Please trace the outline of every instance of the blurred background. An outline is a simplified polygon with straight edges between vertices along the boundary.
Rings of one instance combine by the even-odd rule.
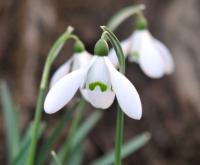
[[[120,9],[126,6],[136,3],[144,3],[147,7],[145,13],[149,21],[150,30],[154,36],[164,42],[170,49],[173,55],[176,66],[174,74],[158,80],[154,80],[147,78],[136,64],[127,63],[127,76],[135,85],[141,97],[143,106],[143,118],[139,122],[125,117],[124,139],[125,141],[145,131],[149,131],[152,135],[151,141],[144,147],[124,160],[123,164],[132,165],[197,165],[200,161],[200,54],[200,1],[196,0],[150,0],[137,0],[133,1],[129,0],[60,0],[0,0],[0,79],[5,79],[13,95],[14,102],[23,108],[23,119],[20,123],[21,130],[25,128],[28,122],[33,118],[38,88],[45,59],[50,48],[57,37],[64,32],[67,26],[71,25],[75,28],[75,32],[84,42],[88,51],[93,53],[93,48],[95,43],[101,34],[100,25],[105,25],[111,16]],[[103,117],[84,143],[84,151],[85,155],[84,162],[87,164],[114,147],[115,124],[116,114],[116,102],[110,109],[105,112]],[[131,18],[122,24],[115,33],[121,41],[132,33],[133,25]],[[3,125],[2,111],[0,111],[0,163],[5,164],[6,157],[4,128]],[[58,58],[53,66],[52,72],[72,54],[72,44],[67,44],[62,51],[62,55]],[[43,115],[48,127],[44,139],[48,136],[48,132],[59,119],[63,112],[61,111],[53,115]]]

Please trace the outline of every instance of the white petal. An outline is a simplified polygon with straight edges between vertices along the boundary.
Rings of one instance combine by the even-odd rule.
[[[45,112],[51,114],[56,112],[59,110],[66,104],[70,101],[75,94],[78,89],[83,81],[85,74],[85,70],[83,69],[79,69],[68,74],[59,80],[50,90],[47,95],[45,100],[44,105]]]
[[[167,47],[161,42],[158,40],[154,38],[153,39],[154,43],[157,48],[160,52],[161,57],[164,59],[165,67],[165,73],[168,74],[172,74],[174,71],[174,61],[172,57],[171,53]]]
[[[59,67],[53,75],[50,81],[50,88],[61,78],[67,74],[69,73],[71,65],[73,58],[74,57],[71,58],[66,62]]]
[[[164,62],[160,55],[159,54],[156,49],[155,49],[149,45],[149,47],[147,46],[141,50],[139,60],[139,64],[144,73],[151,78],[161,78],[164,74]]]
[[[121,42],[121,46],[125,57],[125,59],[130,52],[131,43],[131,39],[129,38]],[[117,56],[115,51],[114,48],[112,48],[109,53],[108,56],[113,65],[117,68],[119,67],[119,64]]]
[[[91,55],[86,51],[79,53],[75,53],[69,60],[59,67],[53,75],[50,81],[50,88],[61,78],[67,74],[69,73],[70,69],[72,70],[70,71],[73,71],[85,66],[89,63],[92,57],[92,55]],[[70,68],[71,67],[73,68]]]
[[[94,107],[102,109],[106,109],[110,107],[112,104],[114,100],[115,96],[114,92],[113,92],[110,90],[108,90],[104,92],[103,93],[99,87],[96,87],[93,91],[89,90],[87,90],[87,96],[88,100]]]
[[[138,62],[143,72],[148,76],[152,78],[159,78],[163,76],[164,74],[164,61],[162,57],[160,56],[160,52],[154,44],[152,37],[148,30],[136,30],[138,31],[134,32],[133,39],[133,45],[132,52],[137,52],[139,55]]]
[[[86,76],[85,77],[80,87],[80,92],[84,99],[89,102],[86,89],[85,88],[83,89],[84,84],[85,86],[86,80]],[[93,64],[93,62],[94,64],[97,58],[96,56],[92,56],[88,58],[90,58],[90,61],[86,63],[88,64],[86,65],[81,66],[86,68],[86,69],[85,73],[86,71],[86,75],[87,74],[88,71]]]
[[[116,95],[116,97],[121,108],[125,114],[134,119],[141,119],[142,113],[142,108],[141,101],[139,95],[137,91],[131,82],[123,75],[115,69],[107,58],[105,58],[107,66],[108,66],[110,72],[112,87]]]
[[[110,85],[110,80],[109,73],[107,67],[105,63],[104,57],[102,57],[96,56],[96,59],[93,64],[90,68],[87,75],[86,80],[87,78],[86,82],[87,86],[89,84],[87,83],[100,81],[103,82],[105,84]]]
[[[131,54],[136,54],[134,53],[138,54],[141,48],[144,38],[148,35],[150,35],[147,33],[150,33],[146,30],[135,30],[133,34],[132,34],[130,38],[131,40],[131,48],[130,53],[128,57],[128,59],[130,62],[134,62],[138,63],[138,58],[135,57]]]
[[[105,62],[104,57],[95,57],[97,58],[89,70],[87,75],[86,78],[86,87],[87,91],[86,98],[94,107],[99,108],[105,109],[107,108],[113,103],[115,95],[111,90],[111,86],[110,77],[107,66],[106,66]],[[98,85],[92,92],[89,88],[89,83],[99,82],[105,84],[107,87],[106,91],[101,91],[101,90]]]
[[[85,66],[88,64],[92,57],[92,55],[91,55],[86,51],[82,51],[84,52],[74,54],[74,61],[72,70],[75,70]]]

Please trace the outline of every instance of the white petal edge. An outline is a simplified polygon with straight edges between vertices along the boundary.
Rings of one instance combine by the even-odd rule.
[[[73,57],[71,58],[66,62],[59,67],[55,72],[52,77],[50,81],[50,86],[49,84],[50,88],[60,79],[67,74],[68,74],[70,69],[71,63],[73,59]]]
[[[137,120],[141,119],[142,113],[142,108],[141,101],[139,95],[137,91],[131,82],[123,75],[114,68],[108,58],[105,57],[105,59],[107,66],[109,70],[111,79],[112,87],[116,95],[119,105],[124,113],[130,117],[130,118],[137,119]]]
[[[174,71],[175,66],[174,65],[174,61],[171,53],[169,49],[160,41],[154,38],[153,37],[153,41],[155,45],[160,52],[161,56],[164,60],[165,66],[165,73],[168,74],[172,74]]]
[[[51,114],[56,112],[66,105],[72,98],[73,97],[83,81],[85,74],[85,70],[83,69],[79,69],[77,70],[72,72],[68,74],[59,80],[49,91],[46,97],[44,104],[44,109],[46,113]]]
[[[121,46],[125,57],[126,58],[130,52],[131,44],[131,39],[129,38],[127,39],[126,39],[121,42]],[[115,51],[114,48],[111,48],[110,53],[109,51],[108,57],[113,65],[117,68],[119,67],[119,64],[117,56]]]

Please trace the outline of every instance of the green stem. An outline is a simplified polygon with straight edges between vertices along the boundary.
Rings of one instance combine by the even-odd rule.
[[[28,159],[28,163],[26,164],[31,165],[35,164],[34,163],[35,152],[37,143],[37,135],[39,128],[41,117],[42,112],[42,108],[46,92],[45,91],[47,90],[43,89],[40,89],[39,92],[37,102],[36,111],[33,125],[31,141],[29,153]]]
[[[118,105],[117,114],[116,128],[115,143],[115,165],[121,165],[121,148],[123,140],[123,133],[124,119],[124,115],[122,111],[119,107]]]
[[[129,6],[123,9],[118,12],[112,17],[111,17],[110,21],[108,21],[107,27],[111,30],[113,31],[125,20],[132,15],[136,14],[136,13],[140,12],[145,9],[145,5],[141,4],[137,5]]]
[[[123,131],[124,119],[124,115],[122,111],[118,105],[117,115],[116,126],[115,144],[115,165],[121,165],[121,149],[123,138]],[[103,32],[102,37],[107,37],[111,43],[114,48],[118,58],[120,66],[119,69],[122,74],[125,74],[125,60],[123,52],[119,41],[112,31],[106,27],[104,26],[100,27],[103,29],[104,33]]]
[[[45,97],[46,91],[48,84],[48,80],[51,66],[54,60],[57,56],[67,40],[69,39],[73,30],[73,28],[72,27],[68,27],[67,31],[62,35],[58,39],[53,46],[50,51],[47,57],[45,64],[41,81],[40,86],[37,102],[35,115],[34,118],[33,127],[31,135],[31,142],[27,161],[27,165],[33,165],[34,163],[35,157],[35,153],[38,139],[37,138],[37,134],[39,129],[39,125],[40,125],[43,108],[43,105]]]

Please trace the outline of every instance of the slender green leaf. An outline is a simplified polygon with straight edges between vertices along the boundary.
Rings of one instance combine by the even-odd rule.
[[[77,131],[76,134],[75,134],[71,144],[71,148],[73,149],[75,148],[82,143],[82,142],[91,131],[96,125],[98,121],[99,121],[103,114],[103,112],[98,110],[96,110],[96,111],[92,113],[80,127]]]
[[[100,111],[96,111],[94,112],[87,118],[85,122],[84,121],[76,132],[73,139],[72,139],[70,148],[70,152],[73,153],[74,153],[79,146],[80,146],[81,142],[85,139],[88,134],[94,127],[98,121],[99,121],[103,114],[104,113]],[[58,157],[60,158],[64,153],[62,152],[65,152],[64,148],[62,147],[59,152]],[[55,165],[53,161],[52,164],[53,165]]]
[[[65,141],[62,148],[63,148],[62,153],[59,153],[59,157],[62,163],[63,162],[66,160],[67,160],[69,152],[71,149],[71,143],[78,128],[84,112],[85,111],[85,107],[86,103],[84,99],[82,99],[79,104],[77,108],[77,111],[73,119],[69,132],[68,136]]]
[[[82,145],[79,145],[76,150],[75,149],[73,153],[72,153],[70,158],[68,162],[68,165],[81,165],[83,160],[83,152]]]
[[[17,117],[16,111],[15,111],[11,96],[8,88],[5,82],[1,82],[0,85],[0,90],[1,100],[3,108],[2,107],[3,111],[4,121],[5,130],[7,145],[8,159],[10,163],[11,163],[14,158],[18,153],[20,144],[20,131],[18,126]]]
[[[24,136],[21,141],[21,146],[18,154],[14,160],[12,164],[13,165],[26,165],[26,163],[28,152],[28,148],[29,150],[28,146],[30,145],[31,135],[32,123],[31,124],[26,131],[25,135]],[[38,139],[42,134],[46,126],[44,123],[42,123],[39,128],[38,135],[37,134],[38,138],[37,136]]]
[[[70,109],[66,111],[65,115],[64,115],[57,125],[51,135],[42,146],[38,155],[38,159],[36,160],[36,164],[39,165],[44,164],[44,163],[48,156],[51,150],[53,145],[60,136],[61,133],[66,127],[69,122],[71,118],[72,114],[73,113],[77,110],[76,106],[78,105],[76,103],[75,105],[70,108]]]
[[[51,151],[51,154],[55,161],[57,165],[62,165],[62,164],[55,152],[56,151]]]
[[[151,136],[150,135],[148,132],[146,132],[142,134],[130,140],[130,141],[123,145],[122,150],[122,158],[125,158],[131,154],[132,154],[136,151],[141,148],[149,141]],[[103,157],[96,160],[92,163],[90,164],[93,165],[109,165],[113,164],[115,159],[114,156],[114,150],[108,153],[104,156]]]
[[[140,11],[145,9],[145,6],[142,4],[139,5],[129,6],[123,9],[118,12],[112,17],[111,18],[107,25],[107,27],[113,31],[126,19],[132,15],[136,13],[140,12]]]

